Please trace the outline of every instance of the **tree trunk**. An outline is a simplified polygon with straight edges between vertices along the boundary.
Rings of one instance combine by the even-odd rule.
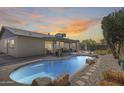
[[[115,59],[118,59],[119,57],[117,50],[117,44],[112,42],[113,41],[110,41],[108,42],[111,50]]]

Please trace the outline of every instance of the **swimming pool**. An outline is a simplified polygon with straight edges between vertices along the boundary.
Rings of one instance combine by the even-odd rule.
[[[61,60],[48,60],[40,61],[30,64],[23,66],[17,69],[10,74],[10,78],[15,81],[19,83],[26,84],[31,84],[34,79],[40,77],[49,77],[54,80],[57,76],[62,74],[67,73],[71,75],[75,73],[77,71],[84,67],[85,67],[86,64],[85,63],[87,58],[91,58],[87,56],[75,56],[67,59]]]

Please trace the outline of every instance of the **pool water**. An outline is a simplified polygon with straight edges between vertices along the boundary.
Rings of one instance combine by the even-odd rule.
[[[23,66],[14,71],[10,74],[10,78],[15,81],[19,83],[26,84],[31,84],[33,80],[39,77],[49,77],[53,80],[59,75],[61,75],[67,73],[71,75],[75,73],[77,71],[84,67],[85,67],[86,64],[85,63],[87,58],[90,58],[87,56],[75,56],[67,59],[61,60],[48,60],[40,61],[30,64]]]

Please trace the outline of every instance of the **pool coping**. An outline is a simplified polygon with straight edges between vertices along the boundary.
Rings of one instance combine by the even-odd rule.
[[[86,84],[88,83],[86,83],[86,80],[84,81],[84,80],[81,80],[82,76],[86,76],[86,73],[89,73],[89,70],[93,67],[94,67],[94,65],[96,65],[95,68],[93,72],[91,72],[92,74],[90,76],[92,76],[94,72],[97,70],[98,67],[98,68],[101,61],[101,58],[100,57],[99,58],[96,58],[96,62],[94,64],[91,65],[87,65],[87,67],[83,69],[80,70],[79,72],[76,73],[72,79],[72,82],[71,82],[72,83],[71,86],[87,86]],[[83,83],[83,85],[78,85],[76,84],[76,81],[78,81],[78,80],[80,81],[81,80],[82,83]],[[77,73],[79,73],[78,75]],[[75,79],[78,79],[78,80]],[[89,80],[89,78],[88,79]],[[96,67],[97,66],[97,67]],[[80,76],[81,76],[81,77]]]

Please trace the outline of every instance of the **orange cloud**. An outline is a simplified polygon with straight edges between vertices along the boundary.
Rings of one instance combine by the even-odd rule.
[[[48,26],[36,25],[35,27],[39,29],[48,29]]]
[[[57,19],[53,21],[53,23],[48,24],[50,25],[45,26],[39,25],[35,26],[38,30],[36,31],[41,33],[45,32],[46,29],[48,31],[49,30],[51,34],[62,33],[66,33],[68,37],[69,36],[74,36],[79,35],[83,32],[88,30],[87,29],[96,24],[97,22],[98,24],[98,19],[90,19],[86,20],[72,19],[71,20],[67,19]]]
[[[79,35],[81,33],[85,31],[91,26],[97,22],[97,20],[73,20],[69,23],[71,24],[69,24],[63,28],[57,28],[53,31],[51,32],[52,34],[61,33],[65,33],[69,36],[75,35]]]
[[[36,18],[40,18],[44,16],[37,14],[28,14],[28,16],[35,19]]]

